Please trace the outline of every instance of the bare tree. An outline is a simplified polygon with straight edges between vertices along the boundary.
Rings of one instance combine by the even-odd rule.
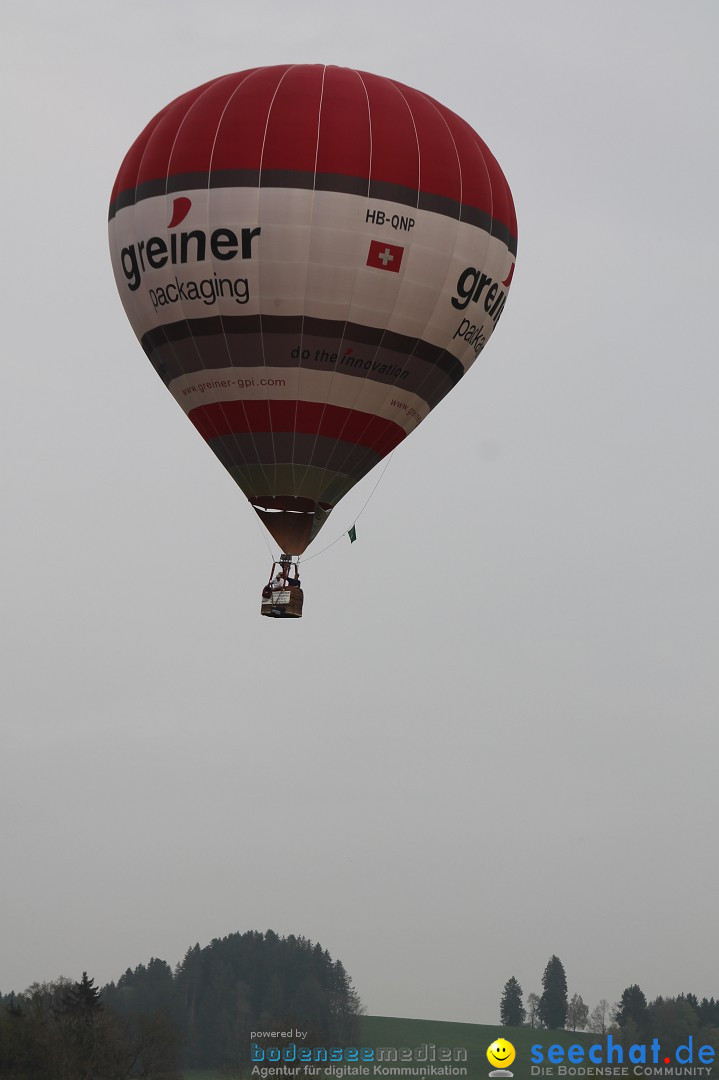
[[[578,1028],[583,1029],[586,1024],[589,1011],[581,996],[575,993],[568,1005],[567,1010],[566,1026],[574,1031]]]
[[[602,1035],[606,1035],[610,1025],[610,1007],[609,1002],[605,999],[601,999],[589,1015],[587,1026],[589,1031]]]
[[[526,1021],[527,1025],[533,1028],[539,1026],[539,1021],[538,1008],[540,999],[538,994],[534,993],[530,993],[527,998],[526,1011]]]

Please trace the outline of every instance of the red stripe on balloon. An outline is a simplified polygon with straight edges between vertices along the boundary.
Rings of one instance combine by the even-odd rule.
[[[314,65],[280,66],[247,70],[222,77],[186,93],[162,110],[147,126],[128,153],[113,189],[112,202],[121,194],[143,184],[210,172],[239,171],[288,171],[365,177],[375,183],[390,183],[454,200],[487,213],[516,232],[514,209],[501,168],[482,140],[465,121],[427,95],[390,79],[350,69]],[[371,177],[369,171],[371,137]]]
[[[190,411],[189,418],[206,441],[224,435],[252,433],[294,432],[330,437],[372,449],[382,457],[395,448],[406,436],[404,429],[392,421],[359,411],[321,403],[298,401],[230,401],[204,405]]]

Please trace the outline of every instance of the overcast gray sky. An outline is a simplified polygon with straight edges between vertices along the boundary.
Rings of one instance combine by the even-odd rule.
[[[716,906],[719,501],[717,497],[717,129],[719,8],[714,0],[660,0],[347,3],[3,0],[2,307],[2,723],[0,747],[0,991],[86,970],[103,983],[155,955],[175,964],[191,944],[246,928],[308,935],[344,961],[370,1013],[492,1023],[508,976],[535,992],[552,952],[589,1006],[637,981],[648,994],[719,995]],[[500,327],[471,373],[397,452],[359,523],[357,544],[342,541],[306,565],[303,621],[262,621],[257,608],[269,553],[251,508],[152,371],[127,322],[113,282],[105,232],[109,193],[123,155],[149,118],[179,93],[224,72],[291,61],[342,64],[393,77],[432,94],[473,124],[500,161],[514,193],[519,223],[518,268]],[[321,549],[347,529],[376,482],[373,473],[338,508],[314,547]]]

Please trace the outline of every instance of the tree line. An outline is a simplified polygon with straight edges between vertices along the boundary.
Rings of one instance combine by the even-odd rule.
[[[125,1080],[131,1077],[143,1077],[147,1080],[179,1080],[180,1033],[168,1018],[161,1013],[121,1017],[106,1009],[100,992],[85,971],[80,981],[74,983],[67,979],[59,979],[52,983],[35,983],[22,995],[8,995],[0,1008],[0,1075],[6,1080]]]
[[[333,960],[327,950],[303,937],[281,937],[269,929],[265,934],[251,931],[213,940],[206,948],[194,944],[174,970],[163,960],[155,958],[130,970],[99,990],[85,972],[77,984],[65,979],[49,984],[35,984],[22,994],[0,995],[0,1076],[11,1080],[177,1080],[183,1067],[224,1069],[227,1074],[244,1069],[250,1058],[250,1032],[302,1029],[309,1045],[350,1045],[356,1042],[362,1005],[342,962]],[[262,1045],[268,1040],[258,1037],[252,1040]]]
[[[649,1002],[638,985],[627,986],[615,1006],[603,999],[590,1011],[579,993],[575,993],[569,998],[565,969],[558,957],[553,955],[548,962],[542,978],[542,994],[530,993],[525,1005],[521,986],[515,977],[510,977],[504,986],[500,1003],[500,1021],[505,1026],[527,1026],[557,1030],[585,1030],[603,1036],[611,1032],[626,1045],[647,1042],[656,1037],[662,1046],[673,1049],[690,1036],[715,1047],[719,1046],[719,999],[703,997],[700,1001],[695,994],[682,993],[674,997],[660,996]]]

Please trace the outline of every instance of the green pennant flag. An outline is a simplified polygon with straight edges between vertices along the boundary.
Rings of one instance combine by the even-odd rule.
[[[354,524],[348,532],[348,534],[351,543],[354,543],[356,539],[356,528]]]

